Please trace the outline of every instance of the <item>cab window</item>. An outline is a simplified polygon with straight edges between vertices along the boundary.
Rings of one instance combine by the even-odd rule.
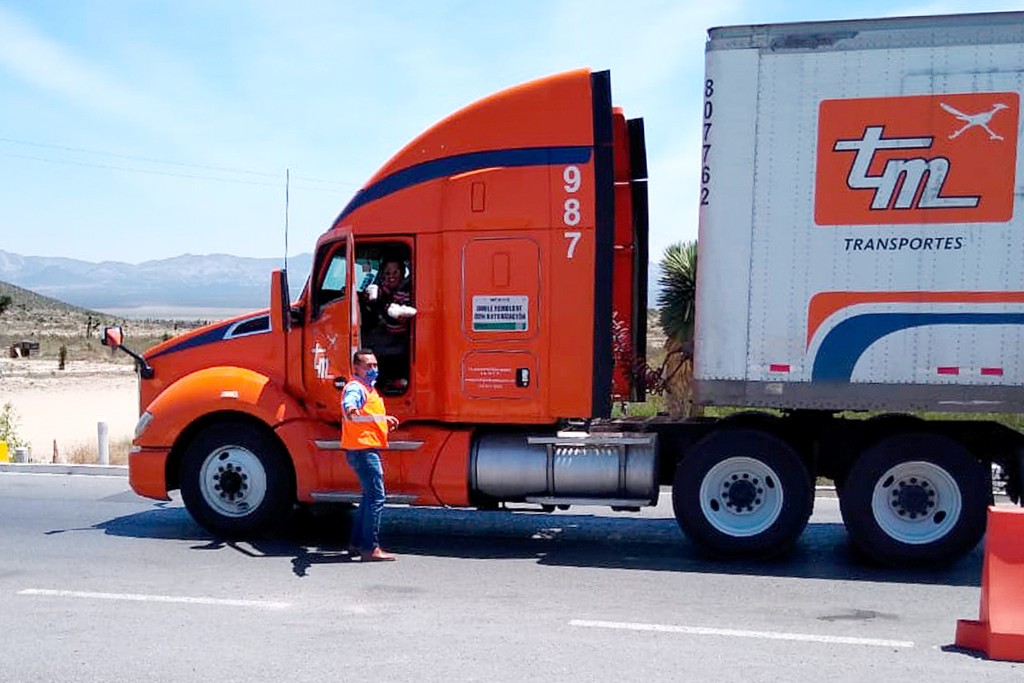
[[[396,396],[407,392],[410,382],[416,311],[413,288],[412,251],[406,242],[388,242],[356,243],[354,282],[360,306],[361,326],[361,345],[374,351],[379,363],[378,390],[385,395]]]
[[[314,316],[318,316],[323,307],[333,302],[344,298],[346,294],[347,268],[347,263],[344,244],[333,252],[325,266],[321,267],[322,277],[315,291],[314,300]]]

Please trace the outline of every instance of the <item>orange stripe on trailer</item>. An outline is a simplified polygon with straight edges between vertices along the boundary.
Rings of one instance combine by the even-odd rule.
[[[871,292],[859,291],[820,292],[811,297],[808,307],[808,327],[806,341],[808,348],[816,332],[827,318],[837,311],[857,304],[880,303],[1024,303],[1024,292],[962,291],[937,292],[915,291]]]

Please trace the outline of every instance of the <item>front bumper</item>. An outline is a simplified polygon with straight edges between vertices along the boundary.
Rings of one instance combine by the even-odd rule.
[[[161,500],[170,500],[167,490],[166,467],[170,449],[140,448],[135,446],[129,456],[129,482],[132,488],[138,495]]]

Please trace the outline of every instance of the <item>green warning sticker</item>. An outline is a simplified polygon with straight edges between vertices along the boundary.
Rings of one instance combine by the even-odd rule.
[[[502,331],[523,332],[528,331],[528,311],[529,301],[527,296],[473,296],[473,309],[472,330],[479,332],[491,332]]]

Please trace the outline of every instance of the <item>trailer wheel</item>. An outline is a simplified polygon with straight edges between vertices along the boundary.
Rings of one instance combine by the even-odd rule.
[[[852,466],[840,495],[840,506],[845,525],[856,548],[877,562],[897,566],[917,566],[951,561],[969,551],[979,542],[985,531],[987,506],[991,492],[989,472],[968,450],[954,440],[937,434],[905,433],[885,438],[864,451]]]
[[[791,548],[805,527],[813,506],[813,488],[806,467],[794,449],[775,436],[750,429],[727,429],[710,434],[695,445],[678,464],[673,485],[673,507],[677,521],[684,533],[702,548],[720,556],[743,558],[761,558],[783,553]]]
[[[270,433],[251,424],[238,421],[216,423],[204,429],[193,439],[184,452],[181,473],[181,492],[186,508],[198,523],[213,534],[230,538],[249,537],[266,532],[286,518],[294,502],[293,476],[281,447]]]

